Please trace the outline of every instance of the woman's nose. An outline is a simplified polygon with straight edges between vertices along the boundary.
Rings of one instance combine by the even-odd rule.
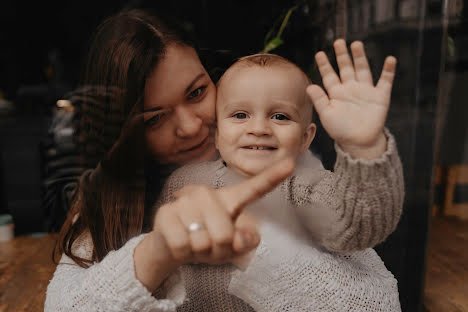
[[[198,134],[202,126],[203,122],[201,118],[197,115],[195,111],[185,107],[181,108],[177,111],[177,120],[176,135],[182,138],[190,137],[194,136]]]
[[[271,128],[269,123],[267,119],[266,121],[265,118],[251,118],[249,122],[248,133],[251,134],[258,136],[269,135],[271,135]]]

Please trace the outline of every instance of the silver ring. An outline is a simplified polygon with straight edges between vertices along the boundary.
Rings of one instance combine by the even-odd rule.
[[[191,234],[191,232],[195,232],[203,229],[203,224],[198,222],[194,222],[190,223],[188,227],[188,230]]]

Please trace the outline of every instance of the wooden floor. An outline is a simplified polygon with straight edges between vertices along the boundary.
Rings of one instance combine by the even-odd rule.
[[[468,312],[468,221],[461,221],[455,218],[434,217],[431,226],[428,251],[425,292],[424,301],[426,311],[433,312]]]
[[[52,277],[55,270],[55,266],[51,259],[51,255],[56,236],[52,235],[48,235],[44,237],[38,238],[27,236],[17,237],[11,241],[0,243],[0,312],[36,312],[43,311],[46,289],[49,282]]]
[[[468,312],[468,222],[455,219],[443,218],[433,218],[431,229],[428,251],[426,282],[424,303],[427,312]],[[0,312],[36,312],[43,311],[46,289],[55,269],[50,257],[55,238],[52,234],[41,238],[25,237],[18,237],[8,243],[0,243]]]

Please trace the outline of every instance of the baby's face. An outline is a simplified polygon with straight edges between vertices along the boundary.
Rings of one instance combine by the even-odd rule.
[[[305,114],[311,113],[311,109],[306,109],[304,76],[297,70],[289,66],[258,67],[260,66],[234,68],[223,80],[219,87],[216,107],[217,113],[217,124],[216,145],[223,159],[229,167],[245,175],[255,175],[267,167],[287,157],[296,157],[309,147],[315,133],[315,126]]]

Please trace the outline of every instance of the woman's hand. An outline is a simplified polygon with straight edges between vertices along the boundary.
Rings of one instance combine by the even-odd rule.
[[[233,262],[241,256],[256,248],[260,240],[254,221],[244,214],[239,218],[245,206],[269,192],[292,173],[295,165],[293,159],[286,159],[265,170],[258,175],[238,184],[218,189],[214,189],[204,185],[190,185],[183,188],[176,194],[174,201],[159,208],[154,220],[154,229],[137,247],[134,254],[137,278],[151,291],[155,290],[169,274],[182,264],[193,263],[219,264]],[[197,230],[190,230],[190,225],[194,223],[200,224],[201,228]]]
[[[340,77],[336,74],[324,52],[320,51],[315,56],[322,79],[323,84],[327,92],[317,85],[311,85],[306,89],[318,113],[323,126],[330,136],[346,151],[355,157],[370,158],[378,157],[386,150],[386,140],[383,130],[390,102],[392,86],[396,67],[396,60],[393,56],[386,57],[379,82],[374,86],[373,80],[362,42],[356,41],[351,44],[351,50],[353,57],[353,62],[346,47],[346,43],[343,39],[339,39],[334,42],[334,46]]]

